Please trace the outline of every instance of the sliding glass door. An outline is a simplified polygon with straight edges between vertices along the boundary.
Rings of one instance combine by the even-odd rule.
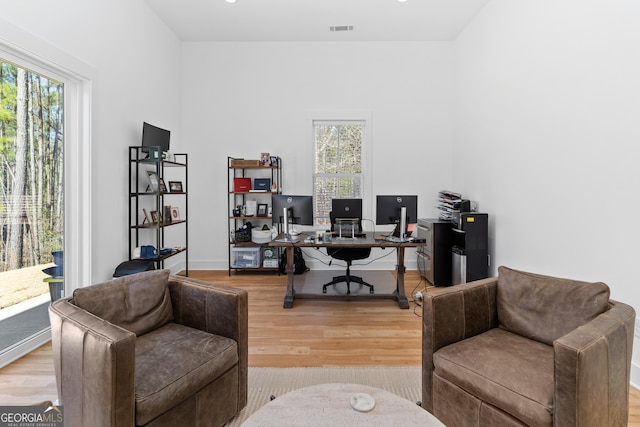
[[[64,84],[55,78],[41,74],[0,57],[0,291],[0,356],[33,337],[44,333],[49,327],[47,308],[51,300],[62,296],[64,291],[64,153],[65,140],[64,125]]]

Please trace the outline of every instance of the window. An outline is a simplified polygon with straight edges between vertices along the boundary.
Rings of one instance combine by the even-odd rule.
[[[315,157],[313,183],[314,209],[315,225],[325,225],[330,224],[329,214],[331,210],[331,199],[336,198],[364,198],[364,161],[365,135],[366,121],[313,121],[314,137],[314,153]]]
[[[0,271],[22,269],[26,267],[47,264],[53,261],[52,252],[63,250],[64,170],[64,127],[63,122],[64,84],[0,59],[0,103],[3,113],[0,117],[0,155],[3,160],[0,170],[0,175],[4,177],[0,186],[0,223],[2,227],[2,239],[0,243]]]

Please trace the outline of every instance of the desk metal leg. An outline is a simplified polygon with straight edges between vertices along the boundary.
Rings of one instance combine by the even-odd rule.
[[[396,291],[395,291],[400,309],[409,309],[409,303],[405,293],[405,289],[404,276],[406,269],[404,265],[404,256],[405,248],[402,246],[398,246],[397,251],[397,263],[396,268],[397,276]]]
[[[287,257],[287,264],[285,269],[287,276],[287,288],[284,300],[283,308],[292,308],[295,296],[294,283],[294,264],[293,260],[294,256],[294,247],[290,247],[286,249]]]

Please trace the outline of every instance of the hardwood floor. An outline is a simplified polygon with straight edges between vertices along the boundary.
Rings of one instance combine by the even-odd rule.
[[[419,366],[421,362],[421,309],[411,302],[409,310],[401,310],[393,300],[344,301],[303,299],[295,301],[293,309],[282,309],[286,277],[273,274],[240,273],[229,276],[226,271],[190,271],[191,277],[246,289],[249,294],[249,366],[258,367],[359,366]],[[57,398],[50,343],[0,370],[0,405],[28,405]],[[631,387],[629,426],[640,427],[640,391]],[[406,290],[408,294],[423,286],[416,271],[409,271],[406,275]]]

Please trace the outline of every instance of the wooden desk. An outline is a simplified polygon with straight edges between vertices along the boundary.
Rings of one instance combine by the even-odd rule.
[[[307,236],[304,232],[299,236],[299,240],[294,242],[286,241],[278,241],[284,239],[284,234],[279,235],[276,239],[269,243],[270,246],[276,247],[291,248],[291,250],[287,250],[287,263],[286,267],[287,281],[287,287],[283,307],[292,309],[295,298],[312,298],[316,299],[321,298],[349,298],[349,296],[323,295],[310,295],[300,294],[296,295],[294,282],[293,255],[293,248],[298,247],[311,247],[315,248],[326,247],[363,248],[391,248],[397,250],[396,279],[396,288],[392,294],[380,294],[358,295],[358,299],[372,298],[383,299],[395,299],[401,309],[409,309],[409,303],[405,293],[404,282],[404,276],[406,269],[404,265],[404,260],[405,248],[410,247],[418,247],[425,243],[403,242],[400,243],[382,240],[382,235],[377,234],[374,238],[372,233],[367,233],[366,237],[357,239],[352,241],[342,241],[339,243],[317,241],[313,243],[305,243],[304,240]]]

